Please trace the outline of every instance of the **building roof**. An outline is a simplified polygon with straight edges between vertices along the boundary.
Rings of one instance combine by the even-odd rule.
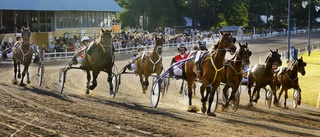
[[[26,10],[47,11],[100,11],[119,12],[123,12],[123,10],[118,4],[118,3],[113,0],[1,0],[0,9],[1,10]]]
[[[222,31],[238,31],[239,29],[246,30],[241,26],[224,26],[224,27],[219,30]]]

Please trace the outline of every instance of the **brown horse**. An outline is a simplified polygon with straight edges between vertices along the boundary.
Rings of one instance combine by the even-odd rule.
[[[158,75],[159,77],[163,69],[162,60],[161,53],[162,55],[162,47],[164,43],[164,40],[161,38],[156,37],[155,40],[155,45],[152,51],[150,52],[145,52],[145,55],[137,60],[136,62],[138,74],[140,78],[140,82],[143,90],[143,94],[145,94],[147,89],[148,89],[149,82],[148,79],[151,74],[156,73],[157,77]],[[144,77],[144,81],[143,79]]]
[[[24,69],[22,73],[22,78],[20,82],[20,86],[25,86],[25,84],[23,82],[25,76],[27,73],[27,81],[28,85],[31,81],[30,80],[28,69],[29,71],[29,65],[31,64],[32,60],[33,50],[30,43],[29,38],[31,33],[29,29],[30,28],[22,28],[22,34],[23,42],[18,43],[13,50],[13,54],[14,70],[14,75],[13,84],[17,84],[17,70],[18,72],[18,76],[19,80],[21,78],[20,69],[20,65],[22,64],[24,65]]]
[[[221,81],[223,83],[225,83],[225,85],[223,89],[223,94],[225,98],[226,96],[226,101],[222,106],[222,110],[225,111],[227,110],[230,101],[235,101],[235,95],[239,87],[242,80],[243,74],[242,72],[244,64],[245,65],[249,65],[250,63],[250,57],[252,53],[248,48],[248,44],[247,43],[242,45],[239,42],[239,47],[234,56],[234,57],[229,60],[226,61],[224,67],[224,68],[222,71],[222,77],[223,77]],[[228,91],[231,86],[232,90],[230,97],[228,99]]]
[[[221,37],[220,38],[219,42],[215,46],[215,50],[205,55],[201,61],[200,59],[200,66],[198,71],[196,64],[197,65],[194,59],[192,60],[186,61],[184,65],[184,73],[185,78],[188,83],[188,89],[189,105],[188,112],[195,112],[197,111],[196,107],[192,107],[192,88],[194,84],[194,82],[197,76],[202,82],[202,84],[200,88],[202,107],[201,111],[204,113],[207,111],[207,115],[212,116],[216,116],[215,112],[211,110],[214,95],[219,85],[222,78],[221,73],[224,66],[224,59],[227,51],[231,53],[232,54],[236,51],[236,47],[234,43],[236,42],[236,40],[232,35],[230,32],[222,33],[224,32],[219,32]],[[208,112],[206,106],[206,101],[208,100],[208,96],[210,93],[209,99],[209,103]],[[204,96],[204,92],[206,88],[206,96]]]
[[[301,90],[298,81],[298,72],[300,72],[302,76],[304,76],[306,72],[305,69],[305,65],[306,67],[307,63],[303,61],[302,57],[300,58],[288,63],[288,67],[283,70],[285,71],[281,72],[277,72],[274,76],[274,81],[276,86],[277,84],[277,89],[281,88],[278,99],[280,100],[281,94],[282,96],[283,91],[285,91],[284,104],[284,108],[286,108],[286,101],[288,97],[287,93],[288,89],[292,88],[295,90],[296,90],[301,93]],[[301,102],[301,98],[299,98],[298,100],[298,104],[299,106]]]
[[[85,58],[84,56],[85,64],[85,68],[87,75],[87,87],[86,94],[89,94],[91,89],[92,91],[97,85],[97,80],[96,80],[101,70],[108,74],[108,78],[110,93],[113,93],[113,86],[116,86],[112,84],[112,69],[114,65],[115,58],[114,53],[115,50],[112,44],[112,37],[111,32],[113,31],[105,30],[101,29],[99,37],[95,40],[93,44],[85,51]],[[90,76],[90,71],[92,71],[92,76],[93,78],[92,85],[90,85],[91,75]]]
[[[278,52],[278,50],[273,51],[271,50],[269,51],[271,52],[267,57],[264,64],[258,64],[254,65],[250,71],[248,73],[248,83],[247,85],[249,97],[249,102],[248,106],[252,107],[252,103],[257,103],[257,102],[260,97],[260,89],[265,87],[268,85],[270,86],[273,92],[274,98],[274,105],[278,105],[278,100],[275,93],[276,93],[276,91],[274,87],[273,78],[274,71],[272,67],[274,65],[281,66],[282,62],[281,60],[281,56]],[[255,83],[255,85],[252,95],[251,92],[251,88],[252,88]]]

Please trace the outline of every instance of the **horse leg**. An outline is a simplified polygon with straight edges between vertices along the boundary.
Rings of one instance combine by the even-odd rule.
[[[27,83],[30,84],[31,82],[29,74],[29,69],[28,71],[29,67],[28,65],[27,72],[26,71],[27,75]]]
[[[21,79],[21,73],[20,66],[21,62],[19,61],[17,61],[18,71],[18,79]]]
[[[143,90],[143,94],[146,94],[146,90],[148,89],[149,84],[148,77],[150,76],[145,74],[145,79],[142,83]]]
[[[85,84],[87,84],[86,88],[86,92],[84,93],[89,94],[90,93],[90,89],[89,91],[91,77],[90,70],[86,70],[87,76],[87,83]]]
[[[257,85],[256,85],[253,91],[252,97],[253,99],[252,100],[256,105],[257,102],[260,97],[260,89],[261,87]],[[253,98],[253,97],[254,97],[255,98]]]
[[[112,72],[108,72],[108,80],[109,86],[110,92],[109,90],[110,94],[113,94],[114,93],[113,88],[114,85],[112,83]]]
[[[214,96],[215,96],[215,92],[218,92],[217,89],[220,84],[220,82],[216,82],[212,84],[211,85],[212,88],[211,89],[207,88],[208,91],[208,89],[211,90],[209,98],[209,103],[207,113],[208,116],[211,116],[215,117],[216,116],[215,111],[214,109],[212,113],[211,110],[211,109]]]
[[[93,70],[92,73],[93,81],[92,82],[92,86],[91,84],[89,88],[91,89],[89,90],[94,90],[97,85],[97,80],[96,80],[100,72],[101,71]]]
[[[14,61],[14,78],[12,82],[13,84],[17,84],[17,64],[15,60]]]
[[[276,92],[277,92],[276,85],[272,84],[268,85],[271,87],[272,92],[274,96],[274,99],[273,104],[278,107],[280,107],[279,100],[277,97]],[[283,88],[283,87],[282,86],[282,88]]]
[[[205,85],[206,83],[204,80],[200,88],[201,99],[202,105],[202,106],[201,110],[203,114],[204,113],[207,111],[206,104],[208,98],[208,94],[210,90],[211,92],[211,85]],[[206,89],[206,96],[204,96],[204,92]]]
[[[182,94],[183,90],[184,87],[183,87],[185,80],[182,80],[181,86],[180,89],[179,94]]]
[[[225,98],[225,103],[224,101],[221,107],[222,112],[223,111],[227,111],[228,106],[229,102],[229,101],[228,97],[229,99],[228,93],[227,93],[230,87],[231,86],[225,85],[223,89],[223,94]]]
[[[28,70],[28,66],[25,66],[23,72],[22,73],[22,77],[19,85],[21,86],[25,86],[25,84],[23,82],[25,76]]]
[[[187,111],[190,112],[195,112],[196,113],[198,111],[200,110],[196,107],[198,106],[192,106],[192,102],[193,90],[191,89],[193,89],[192,85],[193,87],[194,81],[192,80],[188,82],[187,81],[188,87],[188,93],[189,105]]]
[[[252,79],[252,78],[249,77],[250,75],[248,77],[248,81],[247,86],[249,98],[249,104],[247,106],[251,107],[252,105],[252,98],[253,100],[252,96],[253,97],[251,90],[254,83]]]
[[[286,103],[286,99],[287,101],[288,95],[287,90],[285,90],[284,103],[284,108],[287,108]],[[283,89],[280,90],[283,91]]]

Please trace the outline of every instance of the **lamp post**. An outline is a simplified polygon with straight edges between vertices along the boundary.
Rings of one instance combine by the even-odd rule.
[[[288,0],[288,40],[287,53],[288,57],[287,55],[287,62],[291,61],[290,60],[290,37],[291,33],[290,28],[291,23],[290,18],[291,18],[290,13],[291,15],[290,11],[291,9],[290,0]]]
[[[308,41],[307,45],[308,55],[309,57],[311,53],[310,44],[310,13],[311,5],[310,0],[306,1],[302,1],[302,7],[304,8],[309,4],[308,19],[308,30],[307,28],[308,32]]]
[[[309,2],[309,11],[308,15],[309,13],[308,20],[308,46],[307,44],[308,48],[307,47],[308,50],[308,55],[309,57],[311,53],[310,44],[310,9],[311,5],[310,0],[309,0],[308,4]]]

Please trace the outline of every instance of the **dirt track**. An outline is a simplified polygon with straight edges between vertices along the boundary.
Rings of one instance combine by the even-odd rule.
[[[79,70],[70,70],[67,74],[67,80],[65,86],[65,92],[62,94],[57,93],[58,87],[58,77],[59,69],[63,67],[67,60],[61,60],[59,61],[48,61],[45,65],[45,72],[43,86],[36,85],[36,66],[32,65],[30,69],[31,78],[34,80],[25,87],[18,86],[11,83],[13,75],[13,70],[12,65],[1,64],[0,67],[0,136],[212,136],[306,136],[320,136],[320,110],[308,106],[302,103],[297,109],[293,109],[291,103],[288,103],[289,109],[278,108],[273,106],[268,110],[264,105],[264,91],[261,92],[261,98],[256,106],[252,108],[244,106],[248,103],[247,93],[244,87],[242,92],[239,111],[235,112],[230,111],[226,112],[222,112],[219,105],[217,111],[217,117],[210,117],[205,114],[199,113],[190,113],[185,111],[187,107],[184,103],[183,98],[178,92],[180,88],[181,81],[172,79],[169,91],[164,98],[161,98],[157,108],[151,108],[149,94],[142,94],[138,76],[131,75],[122,75],[122,79],[119,92],[115,98],[110,97],[106,80],[108,76],[103,73],[99,75],[98,82],[98,87],[89,95],[85,95],[85,88],[86,78],[85,73]],[[259,62],[259,57],[264,58],[268,54],[268,50],[278,48],[284,52],[286,49],[286,37],[279,37],[265,40],[243,41],[241,42],[248,42],[250,48],[253,52],[253,57],[251,57],[251,64],[255,64]],[[291,37],[293,45],[299,47],[305,46],[307,39],[307,34],[295,35]],[[129,55],[117,56],[116,66],[121,69],[127,62]],[[169,61],[175,51],[174,50],[164,52],[164,64],[166,68],[169,66]],[[195,104],[200,108],[199,89],[197,89],[197,95],[193,98]],[[320,43],[314,39],[319,37],[320,33],[316,35],[311,35],[313,45]]]

